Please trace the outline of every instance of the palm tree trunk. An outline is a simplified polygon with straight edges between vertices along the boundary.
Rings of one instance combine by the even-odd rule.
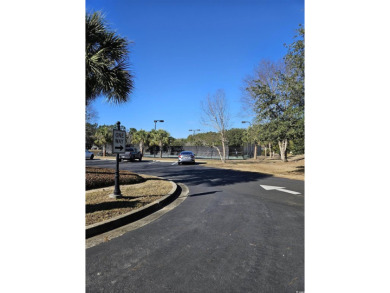
[[[144,153],[144,145],[143,141],[140,141],[139,143],[140,151],[143,157]]]

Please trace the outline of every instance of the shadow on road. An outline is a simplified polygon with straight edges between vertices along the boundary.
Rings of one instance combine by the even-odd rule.
[[[190,194],[187,196],[192,197],[201,196],[203,195],[214,194],[218,192],[223,192],[219,190],[217,191],[213,191],[201,193],[194,194]]]
[[[196,166],[204,163],[197,163],[194,165],[177,165],[173,168],[169,168],[171,164],[168,164],[163,166],[159,164],[146,164],[146,166],[151,166],[154,169],[145,169],[131,168],[131,166],[145,166],[144,164],[137,164],[144,162],[152,162],[147,160],[140,162],[121,163],[121,169],[137,173],[154,175],[163,178],[188,185],[206,184],[208,186],[232,185],[238,183],[243,183],[256,181],[272,177],[272,175],[253,172],[214,168],[205,166]],[[111,165],[107,168],[113,169],[116,168],[112,160],[110,163],[104,163],[104,165]]]
[[[257,181],[269,177],[273,177],[270,175],[253,172],[240,171],[234,170],[209,168],[205,167],[195,169],[189,169],[185,168],[181,169],[179,173],[177,172],[169,172],[159,176],[163,178],[175,178],[175,182],[194,185],[203,184],[210,186],[233,185],[231,184],[239,183]]]

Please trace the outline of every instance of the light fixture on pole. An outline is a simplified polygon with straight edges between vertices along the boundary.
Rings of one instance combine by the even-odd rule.
[[[188,131],[193,131],[193,135],[195,136],[195,132],[199,131],[198,132],[201,130],[199,129],[193,129],[195,130],[191,129]]]
[[[159,122],[164,122],[164,120],[154,120],[155,126],[155,131],[156,129],[156,123]]]
[[[250,121],[242,121],[243,125],[245,123],[249,123],[251,127],[252,125]]]

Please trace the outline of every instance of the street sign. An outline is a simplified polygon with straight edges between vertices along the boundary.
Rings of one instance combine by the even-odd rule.
[[[113,153],[123,153],[125,152],[126,136],[126,131],[115,129],[113,131]]]

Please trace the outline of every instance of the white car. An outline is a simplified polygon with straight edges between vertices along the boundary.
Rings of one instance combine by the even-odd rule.
[[[85,158],[87,159],[91,159],[91,161],[94,157],[94,154],[91,152],[87,150],[86,149]]]

